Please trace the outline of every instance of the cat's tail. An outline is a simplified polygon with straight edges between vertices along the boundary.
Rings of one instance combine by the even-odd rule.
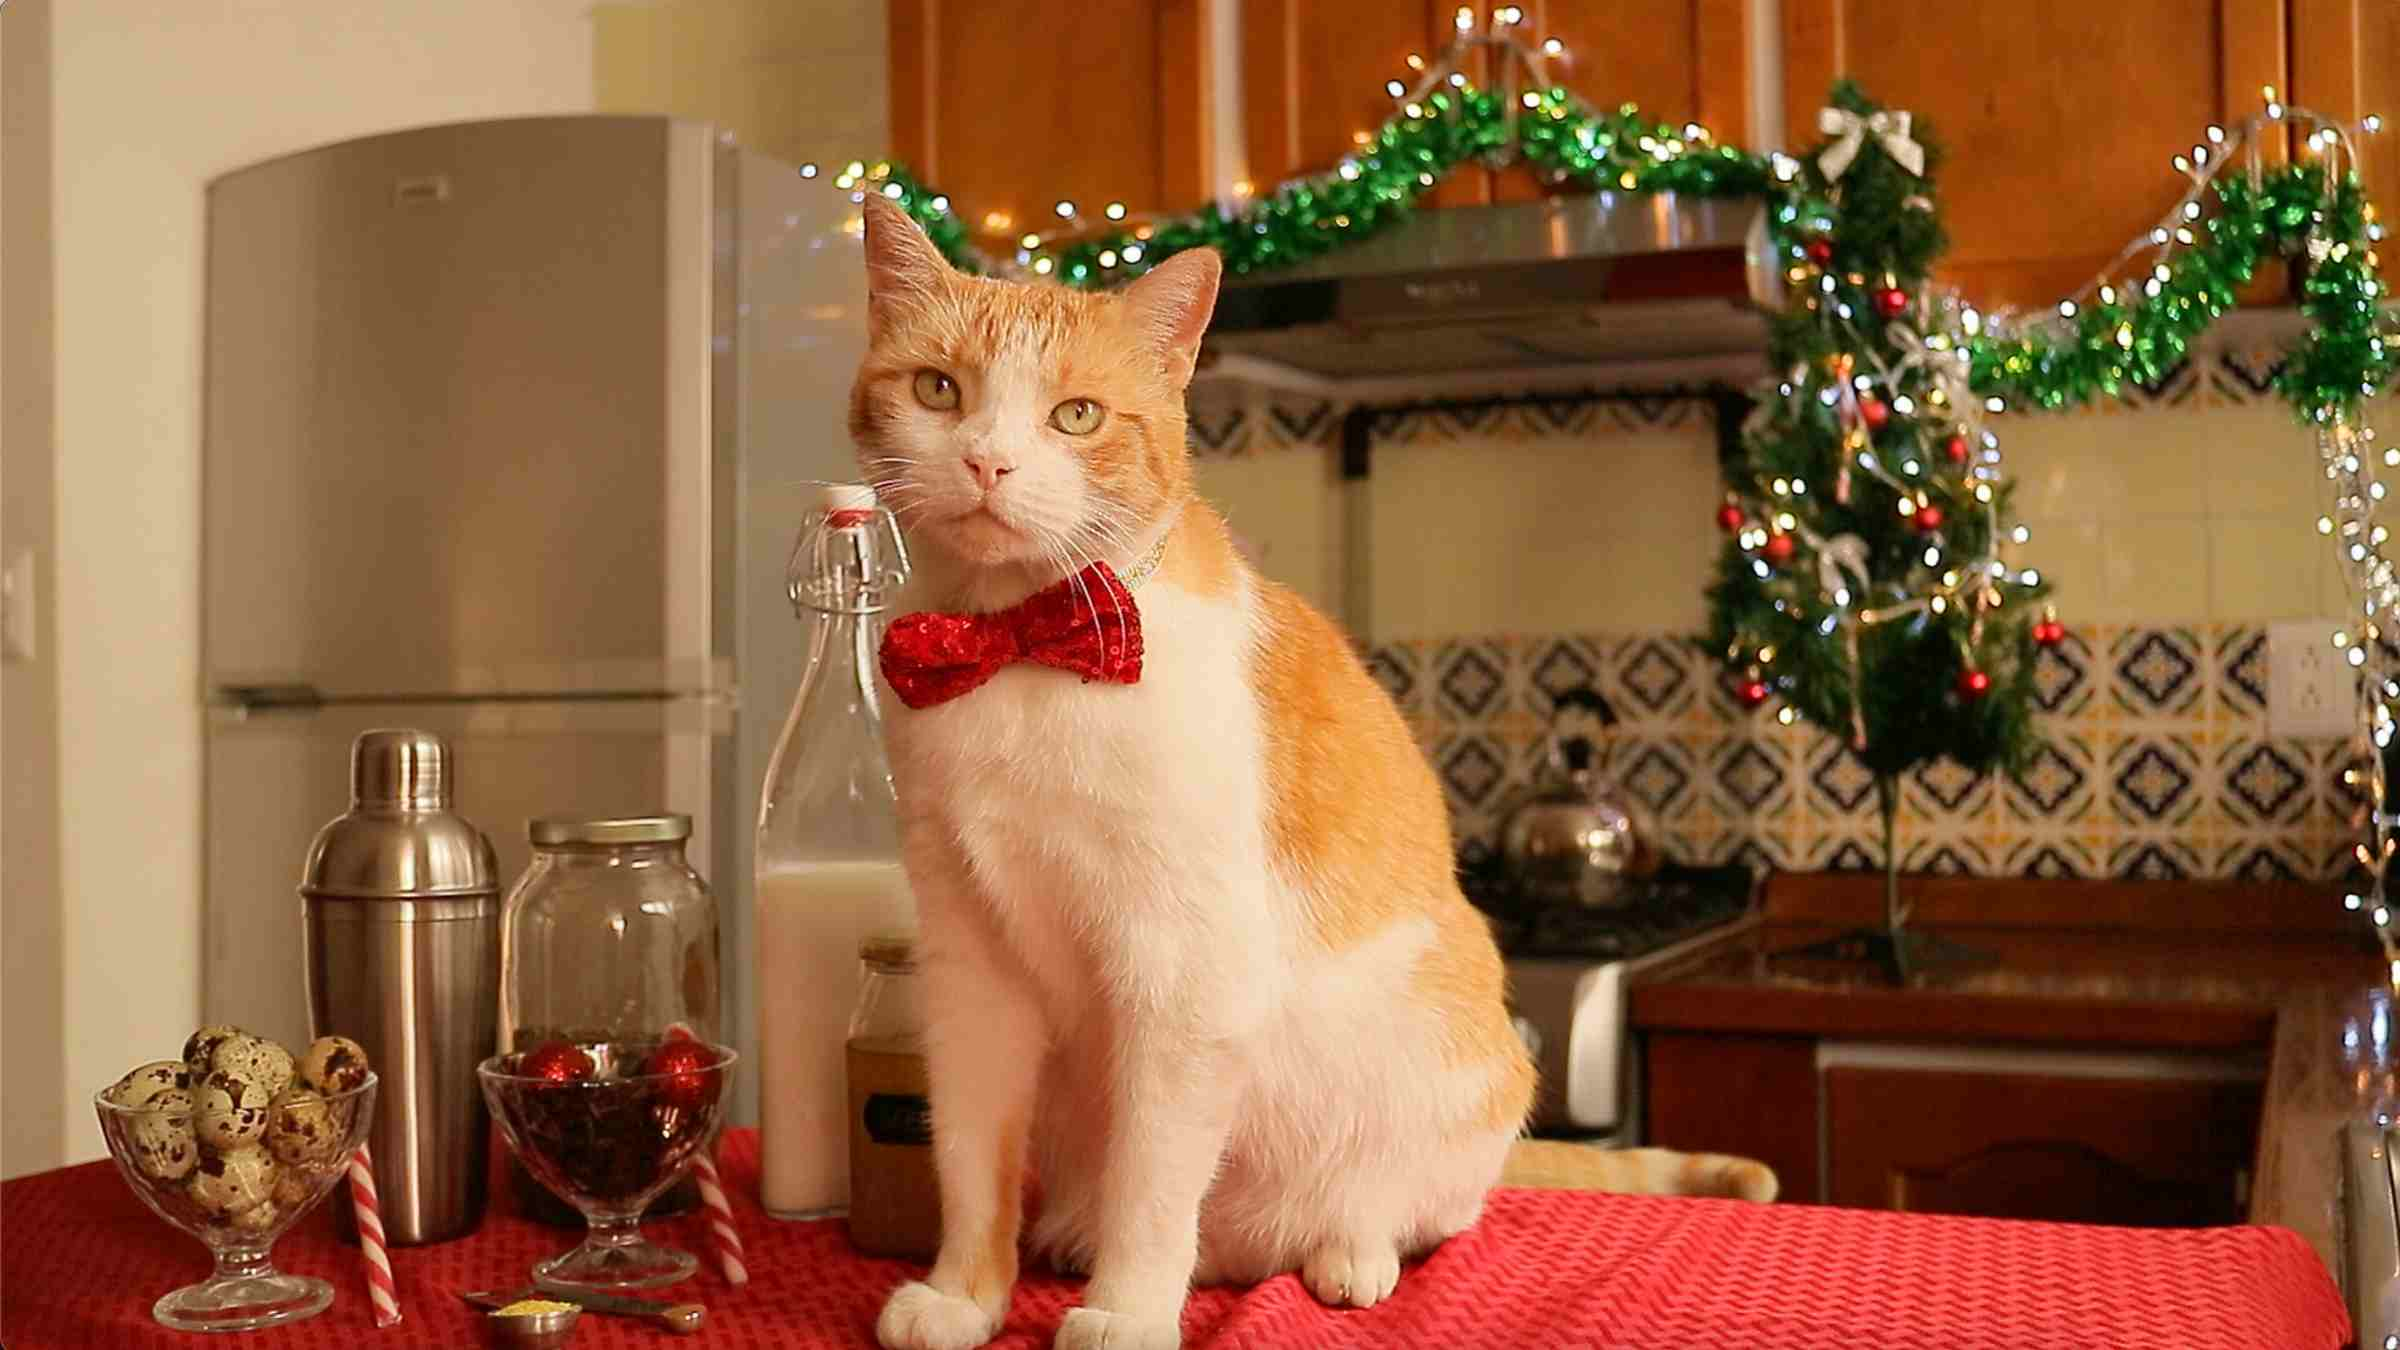
[[[1511,1143],[1501,1181],[1502,1185],[1552,1189],[1578,1189],[1625,1193],[1723,1197],[1770,1204],[1779,1192],[1778,1178],[1768,1166],[1750,1159],[1720,1154],[1682,1152],[1658,1148],[1610,1149],[1563,1141],[1520,1139]]]

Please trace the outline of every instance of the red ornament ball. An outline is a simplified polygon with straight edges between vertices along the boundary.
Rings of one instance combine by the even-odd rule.
[[[1788,562],[1795,552],[1795,542],[1790,534],[1778,532],[1771,534],[1762,547],[1761,552],[1768,562],[1778,564]]]
[[[520,1075],[544,1079],[557,1084],[591,1079],[595,1072],[595,1065],[590,1055],[576,1045],[563,1041],[551,1041],[538,1046],[520,1057],[517,1070]]]
[[[665,1076],[659,1087],[660,1096],[668,1103],[687,1109],[696,1109],[708,1105],[718,1092],[717,1053],[704,1044],[691,1040],[672,1040],[657,1048],[643,1062],[642,1073]]]
[[[1753,678],[1742,681],[1737,688],[1737,694],[1741,702],[1747,707],[1757,707],[1766,701],[1770,693],[1768,685],[1762,680]]]
[[[2066,632],[2065,626],[2054,619],[2044,619],[2033,623],[2030,635],[2039,646],[2054,647],[2063,642]]]
[[[1830,265],[1834,255],[1834,244],[1828,239],[1819,237],[1808,241],[1804,246],[1804,253],[1810,262],[1820,267]]]
[[[1939,529],[1945,521],[1944,513],[1938,506],[1929,504],[1918,508],[1913,517],[1916,528],[1923,532],[1929,532]]]
[[[1740,529],[1744,520],[1744,514],[1740,507],[1730,502],[1718,508],[1715,517],[1718,526],[1728,534]]]
[[[1971,701],[1978,700],[1988,694],[1992,683],[1989,674],[1978,669],[1970,669],[1962,672],[1958,680],[1958,690],[1962,698]]]
[[[1873,292],[1872,301],[1877,312],[1886,319],[1897,318],[1906,311],[1911,301],[1907,293],[1895,287],[1884,287]]]
[[[1946,442],[1944,448],[1947,458],[1954,464],[1964,465],[1970,460],[1971,449],[1968,439],[1962,434],[1953,434]]]
[[[1890,412],[1889,405],[1879,399],[1869,397],[1860,400],[1859,409],[1862,420],[1870,430],[1878,430],[1884,427],[1889,420]]]

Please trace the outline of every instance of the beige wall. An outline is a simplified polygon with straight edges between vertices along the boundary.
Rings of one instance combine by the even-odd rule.
[[[30,558],[35,584],[33,653],[0,665],[0,951],[5,951],[9,971],[0,988],[0,1080],[11,1085],[10,1100],[0,1116],[0,1176],[14,1176],[55,1165],[65,1154],[67,1108],[63,1015],[62,909],[58,878],[57,644],[49,593],[55,573],[54,514],[52,235],[49,0],[18,0],[0,11],[0,314],[7,317],[0,329],[0,566]]]
[[[792,163],[874,156],[888,146],[885,6],[851,0],[602,0],[594,6],[594,99],[602,111],[662,113],[714,123],[733,132],[743,145]]]
[[[1722,540],[1708,517],[1720,493],[1712,428],[1696,416],[1680,426],[1614,426],[1603,414],[1592,430],[1559,436],[1447,436],[1427,430],[1375,447],[1365,526],[1372,550],[1367,635],[1377,642],[1465,635],[1614,631],[1696,632],[1706,624],[1702,590]],[[2313,526],[2328,504],[2312,438],[2269,396],[2199,409],[2130,409],[2007,418],[1997,425],[2032,539],[2016,556],[2055,579],[2061,613],[2070,623],[2252,621],[2336,616],[2346,606],[2332,548]],[[1341,566],[1342,497],[1329,450],[1299,446],[1202,459],[1201,488],[1225,510],[1267,570],[1334,614],[1345,613]],[[2372,420],[2400,435],[2400,406],[2386,398],[2370,411]]]
[[[202,187],[212,175],[285,151],[407,125],[501,115],[588,110],[593,103],[589,0],[266,0],[197,4],[184,0],[77,0],[54,14],[58,598],[67,1109],[72,1157],[96,1156],[98,1141],[81,1098],[134,1063],[177,1047],[198,1012],[201,797],[197,587]]]

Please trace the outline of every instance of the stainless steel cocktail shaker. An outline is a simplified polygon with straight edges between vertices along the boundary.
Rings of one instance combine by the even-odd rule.
[[[496,862],[487,836],[452,811],[454,762],[449,744],[430,732],[372,729],[352,745],[352,808],[320,829],[309,851],[302,880],[312,1035],[341,1034],[360,1042],[384,1082],[371,1134],[384,1228],[392,1244],[429,1243],[465,1234],[479,1223],[485,1202],[488,1125],[475,1067],[495,1050],[499,944]]]

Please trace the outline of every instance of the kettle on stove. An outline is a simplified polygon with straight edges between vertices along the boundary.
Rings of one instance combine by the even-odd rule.
[[[1607,702],[1592,688],[1575,688],[1558,695],[1537,781],[1505,814],[1499,841],[1503,864],[1524,902],[1605,908],[1626,903],[1625,881],[1654,875],[1661,862],[1648,816],[1604,773],[1602,750],[1607,732],[1618,720]]]

